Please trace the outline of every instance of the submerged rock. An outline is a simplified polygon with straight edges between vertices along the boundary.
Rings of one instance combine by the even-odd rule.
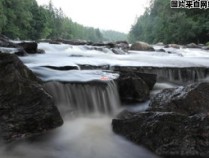
[[[13,141],[18,139],[30,137],[34,135],[39,134],[57,127],[62,125],[63,121],[57,109],[54,104],[50,95],[44,91],[43,87],[40,82],[28,68],[14,55],[2,53],[0,55],[0,110],[0,136],[3,140],[8,141]]]
[[[208,113],[209,111],[209,83],[199,83],[197,84],[192,84],[185,87],[174,88],[170,89],[165,89],[152,98],[150,104],[149,111],[173,112],[176,112],[184,114],[189,115],[200,113]]]
[[[123,55],[127,54],[128,53],[122,50],[123,49],[113,48],[112,51],[114,54]]]
[[[123,136],[139,145],[143,145],[155,153],[160,156],[167,157],[209,157],[209,150],[208,152],[209,144],[209,119],[208,115],[199,115],[187,116],[182,114],[170,112],[155,112],[133,113],[124,111],[115,119],[113,119],[112,124],[113,130],[114,132]]]
[[[139,41],[137,42],[136,42],[133,44],[132,45],[130,49],[130,50],[143,51],[155,51],[153,47],[148,44],[144,42]]]

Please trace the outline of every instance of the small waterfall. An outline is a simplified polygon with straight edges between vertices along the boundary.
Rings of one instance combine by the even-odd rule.
[[[118,67],[112,67],[112,71],[113,70],[121,72],[126,71],[132,72],[130,71],[137,73],[137,72],[142,73],[156,74],[157,76],[157,81],[160,82],[164,82],[164,81],[180,83],[190,82],[194,82],[202,80],[208,77],[209,75],[209,68],[201,67],[188,67],[184,68],[172,67],[120,67],[116,66]]]
[[[45,83],[45,87],[48,92],[48,93],[52,95],[54,99],[56,104],[62,113],[64,112],[64,114],[71,112],[75,113],[74,112],[83,114],[87,114],[93,112],[93,113],[97,113],[110,114],[115,112],[119,106],[120,104],[118,92],[116,83],[114,81],[102,82],[98,82],[76,83],[65,83],[53,81]]]

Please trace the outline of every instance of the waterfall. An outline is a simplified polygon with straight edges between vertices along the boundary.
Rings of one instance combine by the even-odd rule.
[[[97,82],[75,83],[65,83],[54,81],[49,82],[45,83],[45,88],[48,92],[50,94],[53,96],[55,103],[62,113],[64,112],[65,114],[71,112],[80,114],[97,113],[110,114],[115,112],[119,106],[120,104],[118,92],[116,83],[114,81],[104,82]]]
[[[209,68],[203,67],[188,67],[184,68],[172,67],[122,67],[116,66],[111,69],[113,70],[121,72],[126,71],[138,73],[143,73],[156,74],[157,76],[157,81],[160,82],[164,82],[164,81],[180,83],[190,82],[194,82],[202,80],[208,77],[209,75]]]

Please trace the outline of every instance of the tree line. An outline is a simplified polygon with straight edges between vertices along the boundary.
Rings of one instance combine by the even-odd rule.
[[[150,43],[158,43],[156,42],[171,43],[184,44],[193,42],[196,43],[205,43],[209,41],[209,9],[174,9],[170,7],[170,0],[151,0],[150,7],[146,9],[145,13],[137,19],[136,23],[133,25],[129,33],[129,40],[132,42],[138,40],[144,41]]]
[[[113,37],[106,36],[104,37],[101,31],[92,27],[86,27],[82,25],[72,21],[69,17],[65,16],[62,10],[57,8],[53,6],[51,0],[48,5],[43,6],[39,6],[35,0],[0,0],[0,33],[5,35],[12,39],[30,39],[34,40],[41,39],[53,39],[57,38],[72,39],[80,39],[87,40],[95,42],[107,40],[105,41],[111,41]],[[121,33],[116,32],[116,36]],[[120,37],[116,39],[120,41]],[[102,32],[108,32],[107,30]],[[111,34],[113,36],[115,35]]]

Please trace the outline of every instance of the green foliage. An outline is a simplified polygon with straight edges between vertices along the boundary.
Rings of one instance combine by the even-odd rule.
[[[102,33],[102,34],[106,42],[107,41],[112,42],[118,41],[122,40],[120,41],[127,41],[127,34],[111,30],[105,30],[100,32]]]
[[[55,8],[51,2],[45,6],[38,6],[36,0],[0,0],[0,34],[3,34],[13,39],[19,38],[20,39],[31,39],[35,40],[38,39],[53,38],[76,39],[80,39],[89,40],[94,42],[99,41],[103,41],[104,39],[102,34],[99,29],[95,29],[91,27],[85,27],[77,23],[73,22],[70,18],[66,17],[61,9]]]
[[[151,3],[150,8],[147,8],[146,12],[142,16],[138,18],[136,24],[132,26],[132,27],[129,33],[129,38],[130,42],[135,42],[133,41],[139,40],[151,43],[163,42],[164,43],[173,43],[184,44],[193,42],[198,43],[207,43],[209,36],[209,9],[174,9],[170,8],[170,0],[152,0]]]

